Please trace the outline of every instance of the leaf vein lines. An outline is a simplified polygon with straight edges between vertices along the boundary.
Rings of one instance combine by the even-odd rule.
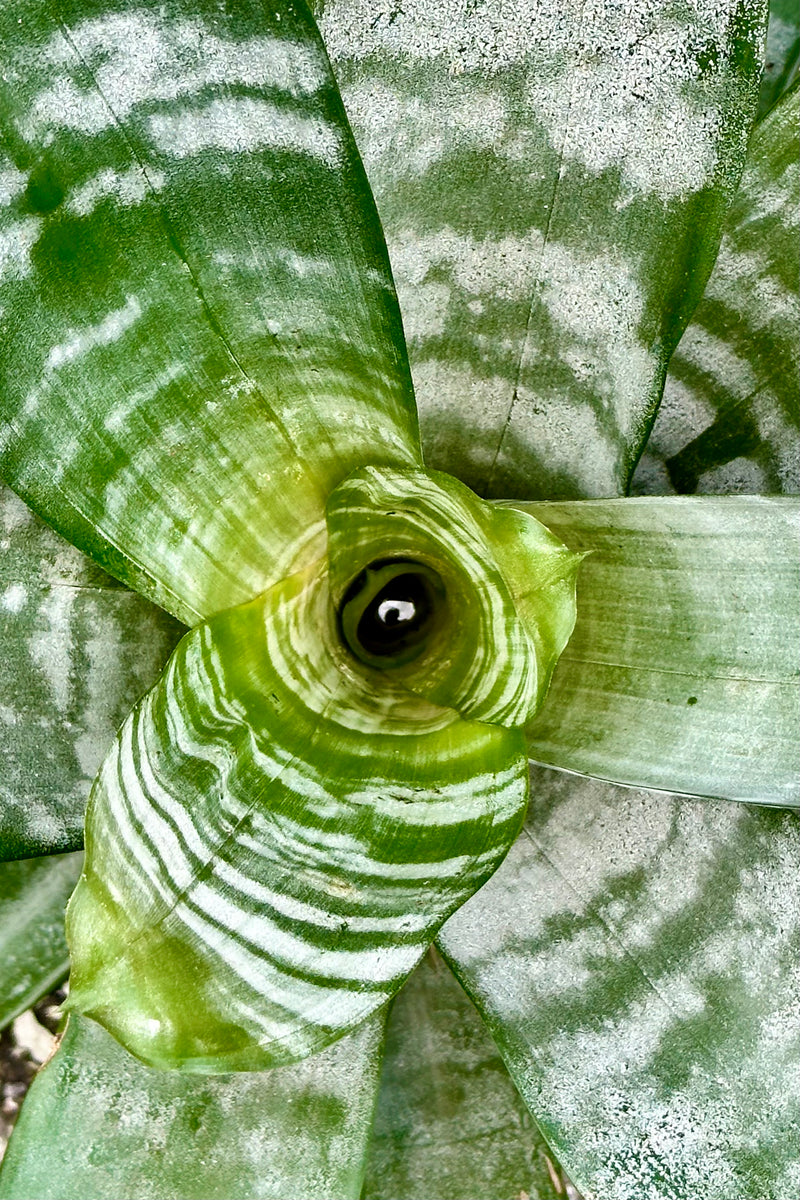
[[[674,668],[646,665],[641,663],[619,662],[601,659],[594,659],[570,655],[566,651],[561,658],[563,662],[583,666],[606,667],[618,670],[673,675],[708,682],[717,681],[762,684],[777,686],[797,686],[797,676],[790,675],[780,678],[771,678],[714,673]]]

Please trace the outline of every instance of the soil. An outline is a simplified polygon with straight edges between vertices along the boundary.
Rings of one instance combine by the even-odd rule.
[[[0,1032],[0,1156],[1,1160],[24,1097],[39,1068],[47,1058],[54,1044],[55,1035],[60,1019],[60,1006],[66,998],[66,991],[59,989],[44,997],[31,1011],[21,1015],[8,1027]]]

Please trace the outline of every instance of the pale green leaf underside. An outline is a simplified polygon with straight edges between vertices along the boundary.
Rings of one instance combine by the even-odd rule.
[[[184,629],[175,620],[136,594],[126,590],[36,518],[13,492],[0,485],[0,763],[0,861],[82,847],[85,806],[91,783],[114,738],[116,730],[141,694],[153,683]]]
[[[547,1163],[548,1150],[517,1091],[486,1028],[468,997],[437,954],[428,954],[393,1003],[389,1018],[378,1101],[367,1161],[364,1200],[422,1200],[429,1197],[444,1200],[518,1200],[523,1194],[531,1200],[556,1200],[555,1182],[561,1175],[555,1162]]]
[[[327,495],[336,482],[364,461],[419,465],[417,421],[397,305],[377,215],[317,30],[303,5],[245,0],[223,9],[211,0],[68,0],[55,14],[45,0],[26,0],[0,11],[4,74],[0,89],[0,472],[52,525],[109,570],[187,622],[253,596],[315,556]]]
[[[513,3],[411,0],[389,7],[380,0],[319,0],[320,23],[384,225],[406,329],[428,465],[456,474],[482,494],[544,499],[621,494],[641,449],[661,391],[667,359],[699,298],[712,265],[726,211],[742,169],[758,88],[767,4],[732,1],[677,9],[656,0],[627,4],[524,1]]]
[[[730,213],[717,261],[696,314],[672,359],[662,404],[633,486],[639,491],[800,493],[800,314],[798,244],[800,213],[800,178],[798,146],[800,94],[796,86],[755,129],[742,182]]]
[[[367,1141],[378,1081],[383,1020],[377,1015],[350,1037],[304,1063],[263,1073],[197,1078],[149,1069],[134,1060],[97,1024],[72,1015],[59,1052],[36,1079],[12,1137],[0,1176],[1,1200],[115,1200],[287,1200],[359,1200]]]
[[[797,734],[800,719],[800,500],[738,496],[645,498],[525,506],[574,550],[589,552],[579,569],[576,631],[557,665],[548,699],[528,729],[530,757],[544,763],[626,784],[778,805],[799,804],[800,758]]]
[[[438,941],[486,1019],[518,1086],[567,1172],[584,1195],[611,1200],[785,1200],[800,1188],[797,992],[800,957],[800,830],[793,814],[707,800],[702,802],[619,788],[538,768],[532,772],[532,798],[525,830],[492,880],[446,924]]]
[[[0,862],[0,963],[2,967],[0,978],[0,1029],[4,1028],[13,1018],[33,1004],[65,976],[68,969],[68,954],[64,931],[64,914],[67,902],[81,871],[82,854],[68,854],[41,858],[29,858],[16,862]]]

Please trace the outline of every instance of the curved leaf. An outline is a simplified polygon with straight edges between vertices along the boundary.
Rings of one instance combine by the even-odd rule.
[[[68,970],[68,954],[64,930],[64,915],[67,901],[81,872],[82,854],[68,854],[0,863],[0,961],[2,968],[0,979],[0,1030],[36,1002],[66,975]]]
[[[91,782],[113,741],[116,730],[137,699],[153,683],[184,627],[134,593],[127,591],[37,519],[11,491],[0,485],[0,716],[0,860],[81,848],[85,808]]]
[[[757,92],[767,4],[725,0],[709,5],[665,5],[659,0],[588,5],[579,0],[433,4],[418,0],[388,6],[379,0],[324,0],[320,23],[384,224],[409,342],[427,463],[460,477],[481,494],[541,498],[615,495],[624,490],[659,400],[668,358],[699,298],[716,254],[722,222],[742,168]]]
[[[551,669],[553,633],[566,636],[574,614],[574,558],[527,514],[502,512],[446,478],[372,467],[353,474],[332,493],[328,507],[330,562],[291,577],[248,604],[218,614],[185,635],[161,679],[123,726],[92,793],[87,820],[87,866],[69,909],[68,932],[73,964],[70,1006],[96,1019],[145,1062],[192,1071],[254,1070],[296,1060],[329,1044],[386,1002],[401,986],[446,917],[490,876],[519,832],[527,798],[527,766],[523,728],[539,701],[538,680]],[[531,569],[543,560],[550,588],[527,598],[527,612],[517,612],[502,565],[511,552]],[[402,605],[409,607],[422,639],[403,643]],[[369,602],[348,633],[350,609],[365,590]],[[418,607],[394,591],[395,583],[421,589]]]
[[[436,704],[453,708],[464,718],[510,727],[526,723],[541,704],[557,661],[572,632],[576,619],[575,588],[580,558],[530,515],[486,503],[455,479],[442,473],[398,471],[370,467],[354,473],[331,494],[327,507],[331,597],[337,609],[349,583],[370,565],[390,560],[422,564],[438,573],[442,596],[422,653],[393,671],[393,676],[412,692]]]
[[[794,0],[770,0],[766,48],[758,111],[760,117],[771,110],[783,94],[796,81],[800,64],[800,14]]]
[[[302,1064],[269,1072],[200,1078],[148,1069],[132,1058],[100,1027],[72,1014],[57,1055],[40,1072],[23,1107],[0,1173],[1,1200],[120,1200],[120,1196],[144,1200],[288,1200],[359,1200],[366,1145],[377,1088],[383,1021],[376,1016],[352,1036]]]
[[[798,121],[800,93],[796,87],[754,131],[745,172],[727,226],[717,262],[695,316],[672,359],[663,401],[644,457],[633,482],[639,492],[800,492],[800,303],[797,247],[800,188]]]
[[[796,1003],[800,957],[800,840],[797,822],[791,814],[713,801],[693,802],[571,777],[539,768],[532,772],[532,801],[524,832],[495,876],[442,930],[438,942],[487,1021],[521,1092],[570,1177],[586,1195],[611,1200],[783,1200],[797,1193],[797,1115],[800,1108]]]
[[[46,0],[28,0],[0,12],[4,75],[0,87],[0,418],[0,472],[48,522],[114,574],[188,623],[251,597],[318,555],[326,494],[362,461],[419,465],[416,415],[397,305],[377,215],[316,28],[302,3],[246,1],[222,8],[212,0],[68,0],[55,15]]]
[[[540,762],[628,784],[777,805],[800,805],[800,758],[797,735],[800,720],[800,500],[736,496],[651,498],[530,505],[529,510],[572,548],[587,554],[578,577],[578,617],[573,637],[557,665],[548,699],[528,728],[530,756]]]
[[[512,1082],[489,1033],[467,996],[437,954],[428,954],[393,1003],[387,1027],[385,1052],[376,1115],[368,1154],[364,1200],[422,1200],[431,1196],[440,1200],[516,1200],[555,1200],[556,1188],[563,1185],[559,1171]]]

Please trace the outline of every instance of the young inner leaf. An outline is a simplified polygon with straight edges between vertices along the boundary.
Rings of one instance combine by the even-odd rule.
[[[328,511],[329,555],[246,604],[222,612],[187,633],[161,679],[125,722],[95,784],[88,813],[86,868],[67,913],[74,974],[69,1006],[97,1019],[132,1052],[153,1065],[205,1072],[262,1069],[303,1058],[333,1042],[380,1007],[398,990],[448,916],[490,878],[519,832],[527,801],[527,759],[523,728],[550,670],[545,630],[574,620],[574,557],[526,515],[502,513],[444,476],[372,467],[354,474],[331,495]],[[520,616],[500,565],[511,530],[528,532],[514,553],[548,581],[560,570],[569,584],[564,595],[548,587],[540,598],[541,629]],[[375,653],[384,637],[395,641],[387,658]]]

